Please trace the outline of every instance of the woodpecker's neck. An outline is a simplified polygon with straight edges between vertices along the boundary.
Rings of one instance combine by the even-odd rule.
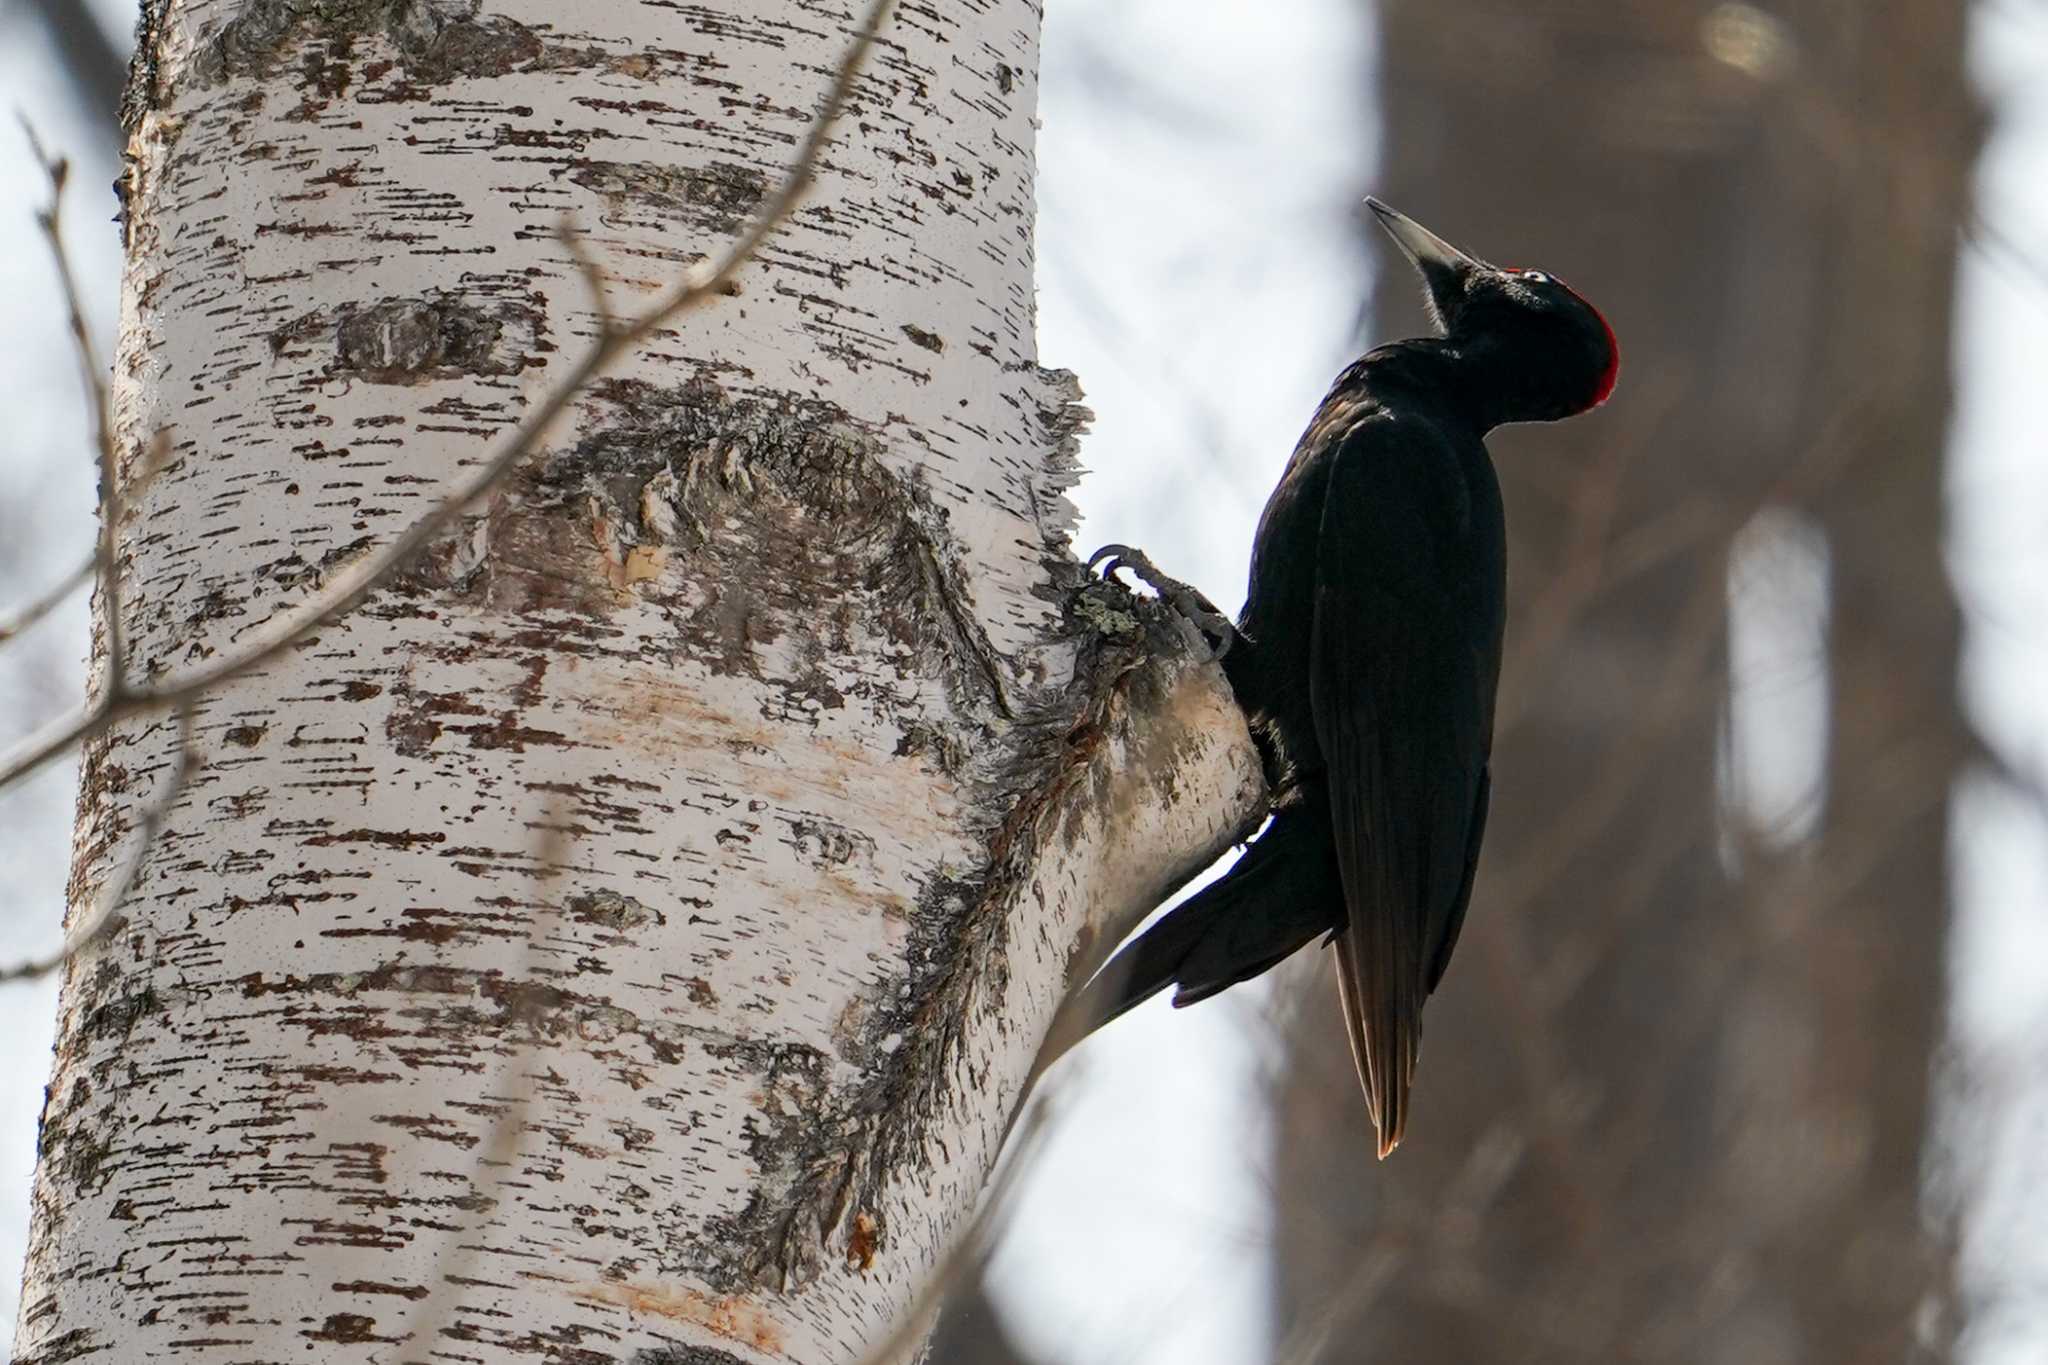
[[[1516,422],[1556,420],[1582,410],[1584,379],[1577,373],[1584,365],[1582,357],[1555,348],[1514,343],[1492,332],[1479,335],[1419,338],[1392,343],[1373,350],[1359,364],[1360,376],[1377,396],[1391,397],[1400,392],[1431,403],[1468,421],[1482,435],[1496,426]]]

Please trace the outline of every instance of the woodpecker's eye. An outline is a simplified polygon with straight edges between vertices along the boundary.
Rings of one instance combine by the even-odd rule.
[[[1532,284],[1541,285],[1550,283],[1550,277],[1541,271],[1531,270],[1521,271],[1521,277],[1524,281]]]

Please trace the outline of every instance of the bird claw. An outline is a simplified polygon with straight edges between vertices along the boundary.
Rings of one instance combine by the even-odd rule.
[[[1236,625],[1197,589],[1160,571],[1142,550],[1122,544],[1110,544],[1102,547],[1088,558],[1087,567],[1092,574],[1100,564],[1103,578],[1112,581],[1119,570],[1127,570],[1149,587],[1175,612],[1178,619],[1194,628],[1209,662],[1222,659],[1237,638]]]

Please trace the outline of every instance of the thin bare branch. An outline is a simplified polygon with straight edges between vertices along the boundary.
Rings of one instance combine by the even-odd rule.
[[[99,475],[101,519],[95,557],[103,600],[105,692],[119,692],[125,672],[125,648],[120,600],[117,555],[118,534],[123,505],[119,492],[116,454],[111,425],[111,405],[106,375],[92,340],[82,299],[63,238],[61,209],[69,172],[67,160],[50,157],[25,116],[21,122],[32,151],[48,178],[51,194],[48,207],[37,215],[37,222],[48,243],[67,312],[68,323],[88,405]]]
[[[92,557],[79,563],[72,571],[38,597],[0,617],[0,645],[4,645],[39,622],[82,586],[91,581],[97,561]]]
[[[2048,263],[2024,246],[1980,210],[1971,210],[1962,215],[1961,225],[1966,242],[1987,258],[2003,261],[2027,274],[2037,286],[2048,288]]]
[[[612,315],[609,302],[607,280],[601,264],[589,254],[583,243],[581,234],[571,217],[565,213],[554,234],[571,256],[591,296],[593,309],[605,325],[609,325]]]
[[[171,809],[187,785],[199,761],[193,741],[193,707],[187,702],[178,709],[178,750],[176,762],[160,793],[140,812],[136,844],[118,872],[107,881],[90,913],[74,926],[56,952],[0,969],[0,984],[31,980],[50,974],[105,933],[152,853]]]
[[[534,450],[586,385],[640,341],[723,290],[725,286],[798,205],[813,182],[817,162],[894,0],[872,0],[862,25],[839,66],[835,80],[782,185],[768,207],[709,272],[697,268],[648,309],[616,326],[607,321],[582,359],[500,441],[478,469],[392,541],[339,570],[319,594],[273,619],[245,649],[181,676],[138,689],[115,677],[96,705],[45,726],[0,755],[0,786],[15,780],[123,717],[175,707],[271,660],[313,630],[347,613],[445,531],[464,511]]]
[[[36,598],[6,614],[0,614],[0,648],[27,631],[57,608],[70,595],[92,580],[100,561],[96,554],[83,560],[67,575]],[[160,431],[154,439],[141,469],[136,472],[122,496],[131,501],[143,491],[167,461],[170,445],[168,431]]]

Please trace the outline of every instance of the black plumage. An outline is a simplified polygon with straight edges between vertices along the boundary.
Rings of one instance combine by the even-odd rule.
[[[1541,272],[1497,268],[1461,252],[1383,204],[1367,201],[1422,274],[1442,334],[1377,347],[1341,373],[1299,442],[1258,523],[1245,606],[1222,662],[1280,789],[1272,821],[1226,873],[1120,951],[1078,996],[1074,1011],[1090,1029],[1173,984],[1176,1004],[1190,1004],[1257,974],[1324,934],[1335,951],[1346,1028],[1384,1157],[1403,1136],[1424,1001],[1442,979],[1469,904],[1488,807],[1491,745],[1506,605],[1506,537],[1500,489],[1482,437],[1500,423],[1563,418],[1598,405],[1613,388],[1619,353],[1603,318],[1568,287]]]

